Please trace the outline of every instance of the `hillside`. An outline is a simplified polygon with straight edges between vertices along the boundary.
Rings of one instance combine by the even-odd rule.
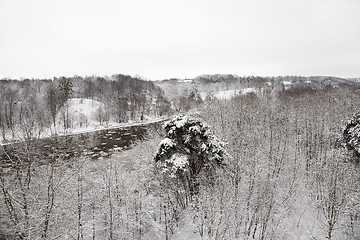
[[[246,92],[250,89],[272,89],[280,90],[303,87],[309,88],[315,90],[319,90],[329,86],[334,87],[338,87],[344,85],[358,85],[357,79],[346,79],[328,76],[313,76],[309,77],[295,76],[261,77],[253,76],[244,77],[228,74],[218,74],[214,75],[204,75],[196,77],[193,79],[171,79],[154,82],[164,91],[166,96],[170,99],[181,97],[187,97],[193,94],[200,96],[204,100],[205,96],[209,95],[218,98],[224,98],[224,95],[231,96],[235,93]]]
[[[152,82],[119,74],[108,77],[100,77],[94,76],[82,77],[78,76],[36,80],[32,79],[18,80],[4,79],[0,81],[0,134],[3,142],[25,138],[36,138],[51,129],[50,134],[55,134],[57,130],[71,132],[75,129],[82,129],[99,125],[127,123],[142,121],[161,117],[171,113],[171,105],[164,95],[163,91]]]

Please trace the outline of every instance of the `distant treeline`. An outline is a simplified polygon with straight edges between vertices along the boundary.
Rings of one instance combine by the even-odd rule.
[[[74,122],[68,112],[68,100],[72,98],[90,99],[102,103],[96,117],[100,124],[108,122],[127,122],[131,120],[144,120],[147,116],[157,117],[171,114],[176,111],[184,113],[201,105],[206,101],[213,99],[216,93],[223,91],[250,88],[260,92],[265,90],[278,91],[290,90],[295,93],[299,91],[324,89],[328,87],[351,86],[359,86],[359,82],[354,79],[344,79],[332,77],[317,76],[313,77],[291,76],[268,77],[252,76],[240,76],[229,74],[202,75],[191,79],[171,79],[159,81],[150,81],[127,75],[117,74],[109,77],[93,76],[54,77],[53,79],[23,79],[19,80],[9,79],[0,79],[0,136],[4,141],[15,137],[16,132],[22,131],[22,136],[33,137],[35,131],[39,135],[45,129],[51,128],[55,129],[60,125],[65,129],[74,128]],[[84,116],[80,121],[86,125],[87,120]]]

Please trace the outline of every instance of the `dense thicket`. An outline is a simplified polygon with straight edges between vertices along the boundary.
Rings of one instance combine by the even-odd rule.
[[[209,237],[221,236],[230,239],[240,238],[273,239],[293,239],[300,236],[315,237],[326,237],[330,239],[335,235],[335,239],[355,239],[359,237],[359,213],[358,204],[353,204],[359,201],[359,168],[348,161],[351,156],[337,142],[347,121],[360,107],[360,92],[358,88],[334,88],[330,87],[320,91],[314,91],[309,88],[275,92],[263,92],[262,96],[252,94],[238,97],[227,102],[219,101],[207,104],[205,117],[210,124],[216,127],[216,133],[228,141],[228,151],[233,157],[234,175],[227,179],[224,193],[211,194],[207,189],[199,200],[204,208],[197,222]],[[204,212],[208,211],[213,214],[210,219]],[[221,188],[226,178],[221,177]]]
[[[200,184],[198,191],[185,205],[176,185],[170,181],[163,181],[152,159],[163,136],[151,133],[152,137],[124,153],[115,154],[113,158],[94,161],[85,157],[64,162],[61,154],[48,165],[35,165],[36,156],[29,145],[25,162],[22,158],[13,158],[16,168],[0,170],[0,214],[1,233],[25,239],[215,239],[360,239],[360,189],[359,166],[349,159],[354,157],[340,144],[341,136],[347,123],[360,108],[360,90],[354,87],[328,88],[316,91],[310,88],[302,88],[283,91],[266,91],[239,96],[230,100],[212,100],[205,104],[198,117],[205,119],[216,136],[227,142],[226,149],[229,155],[228,168],[212,172],[212,184]]]

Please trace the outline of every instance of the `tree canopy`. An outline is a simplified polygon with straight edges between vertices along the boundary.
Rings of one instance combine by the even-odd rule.
[[[163,127],[166,132],[166,136],[160,143],[154,158],[157,166],[161,171],[162,173],[171,178],[178,178],[184,180],[189,184],[190,192],[193,192],[193,183],[202,171],[209,173],[211,172],[219,166],[224,165],[224,157],[226,154],[225,147],[224,149],[225,143],[221,141],[215,136],[207,125],[199,119],[189,116],[180,115],[175,117],[169,121],[165,123]]]

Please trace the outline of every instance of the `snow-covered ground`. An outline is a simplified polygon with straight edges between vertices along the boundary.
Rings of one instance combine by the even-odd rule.
[[[182,79],[180,80],[176,81],[179,83],[190,83],[194,81],[191,79]]]
[[[128,122],[118,123],[110,119],[109,121],[101,124],[97,119],[97,115],[100,108],[104,108],[104,104],[95,100],[87,99],[74,98],[69,100],[69,110],[68,108],[70,119],[71,117],[73,122],[72,125],[73,127],[65,130],[60,124],[57,129],[57,133],[63,133],[67,134],[72,133],[77,133],[88,132],[101,129],[108,129],[126,126],[140,125],[142,124],[155,122],[163,120],[165,118],[159,118],[145,115],[143,121],[135,121],[129,120]],[[59,122],[61,123],[61,111],[57,117]]]
[[[104,108],[104,104],[94,100],[88,99],[76,98],[72,98],[67,101],[64,106],[57,115],[57,127],[58,125],[57,131],[62,131],[64,130],[62,126],[63,118],[63,114],[68,114],[71,121],[71,127],[73,127],[73,132],[81,131],[89,129],[93,129],[99,126],[99,122],[96,119],[96,114],[99,108]]]
[[[225,90],[217,92],[213,94],[214,97],[220,100],[227,100],[232,98],[238,95],[247,94],[247,93],[256,92],[256,89],[254,88],[242,88],[244,89],[229,90]],[[208,92],[202,92],[201,91],[200,96],[204,101],[206,98],[209,94]]]
[[[283,81],[283,84],[286,86],[294,84],[293,83],[289,81]]]

